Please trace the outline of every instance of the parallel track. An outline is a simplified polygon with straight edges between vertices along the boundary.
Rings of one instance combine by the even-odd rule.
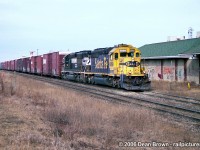
[[[199,100],[191,98],[178,97],[178,104],[177,105],[177,100],[173,99],[173,96],[174,95],[167,95],[168,97],[165,96],[159,93],[157,95],[155,92],[149,93],[151,92],[144,93],[146,92],[140,93],[132,92],[132,94],[129,93],[131,92],[126,92],[122,90],[118,90],[105,87],[98,86],[94,86],[78,83],[63,80],[48,78],[37,76],[27,74],[19,73],[19,75],[30,78],[57,85],[68,88],[83,92],[92,95],[96,97],[99,97],[109,101],[122,103],[125,104],[132,104],[164,112],[180,116],[194,120],[200,122],[200,106],[198,108],[197,105],[200,105],[200,102]],[[161,101],[157,100],[153,100],[157,98],[162,98],[162,100]],[[187,108],[187,103],[191,104]],[[192,101],[187,102],[186,99]],[[172,103],[172,101],[176,101],[176,103]],[[177,98],[175,95],[174,98]],[[171,96],[172,98],[168,98]]]
[[[189,97],[185,97],[181,96],[168,94],[164,93],[154,92],[146,92],[142,94],[147,95],[154,96],[155,94],[157,98],[158,97],[170,100],[179,101],[183,102],[184,103],[189,103],[193,104],[200,105],[200,99],[193,98]]]

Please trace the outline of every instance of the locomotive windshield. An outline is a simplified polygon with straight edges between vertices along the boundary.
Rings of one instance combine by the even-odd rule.
[[[128,52],[128,57],[133,57],[134,56],[134,52],[130,52],[129,54]]]
[[[120,57],[126,57],[127,52],[126,54],[126,52],[121,52],[120,55]]]
[[[120,57],[127,57],[128,56],[129,57],[133,57],[134,56],[134,52],[127,53],[125,52],[121,52],[120,55]]]

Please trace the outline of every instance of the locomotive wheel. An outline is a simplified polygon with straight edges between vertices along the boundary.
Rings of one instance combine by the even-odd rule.
[[[113,79],[112,83],[112,87],[117,87],[117,83],[116,79]]]
[[[94,77],[90,77],[90,82],[91,84],[95,84]]]
[[[117,88],[121,88],[120,81],[121,80],[117,80]]]

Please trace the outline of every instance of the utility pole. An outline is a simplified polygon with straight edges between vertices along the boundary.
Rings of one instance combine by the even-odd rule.
[[[38,48],[37,50],[37,57],[38,55]]]

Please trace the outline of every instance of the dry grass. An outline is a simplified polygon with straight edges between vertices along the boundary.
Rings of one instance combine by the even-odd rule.
[[[152,81],[152,88],[155,90],[160,90],[165,91],[163,90],[168,91],[175,91],[173,90],[179,91],[188,90],[187,83],[188,82],[177,82],[173,81],[175,82],[163,81]]]
[[[0,148],[6,148],[11,149],[18,146],[21,149],[104,149],[121,149],[118,145],[118,141],[137,141],[150,142],[154,141],[161,142],[176,142],[180,141],[185,142],[196,142],[200,141],[200,136],[199,132],[193,130],[189,125],[181,123],[170,123],[170,118],[164,118],[152,111],[135,107],[115,104],[105,102],[87,95],[45,83],[13,75],[14,74],[5,74],[3,80],[4,91],[1,94],[1,103],[4,108],[0,109],[0,114],[4,117],[0,118],[1,122],[5,116],[9,120],[14,120],[9,129],[6,138],[4,138],[5,126],[1,123]],[[3,113],[5,109],[9,109],[9,114]],[[169,149],[173,149],[173,147],[169,147]],[[152,146],[150,149],[154,149]]]
[[[188,82],[177,82],[161,81],[152,81],[152,89],[156,91],[173,94],[181,96],[187,96],[191,97],[198,98],[200,99],[200,86],[196,85],[192,83],[190,85],[190,90],[188,87]]]

